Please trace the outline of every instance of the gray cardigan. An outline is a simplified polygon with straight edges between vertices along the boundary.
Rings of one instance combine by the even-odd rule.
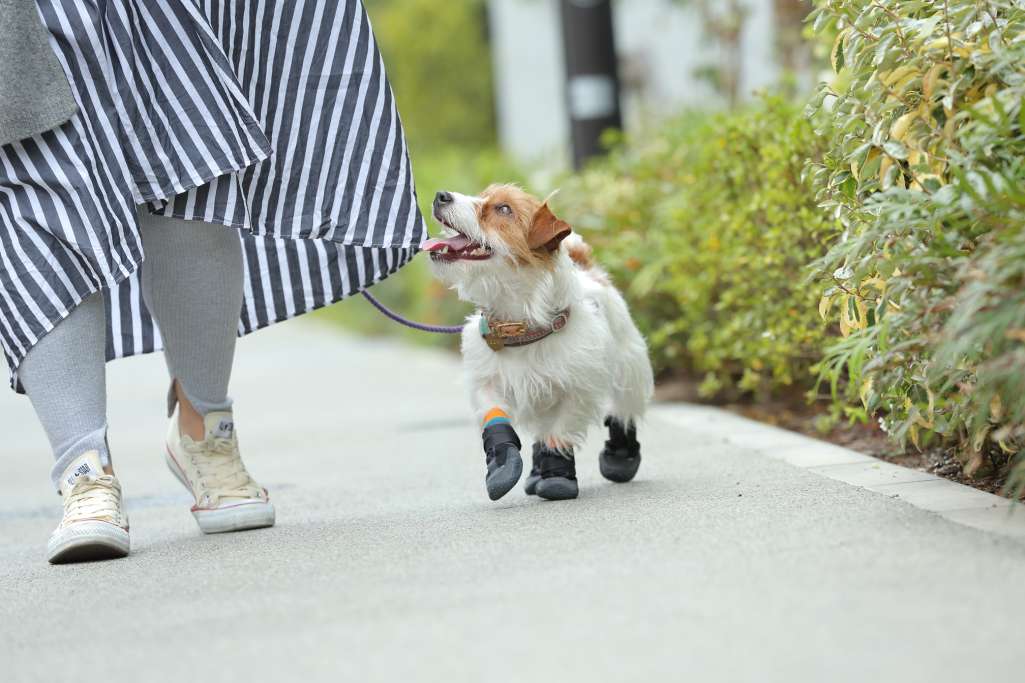
[[[0,0],[0,145],[27,138],[65,123],[77,112],[77,105],[64,72],[49,43],[49,33],[42,23],[35,0]]]

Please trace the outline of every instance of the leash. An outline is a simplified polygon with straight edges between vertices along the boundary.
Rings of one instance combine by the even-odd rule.
[[[426,332],[440,334],[461,334],[464,326],[434,326],[412,321],[392,311],[372,295],[366,290],[361,290],[362,295],[379,311],[394,322],[413,329]]]

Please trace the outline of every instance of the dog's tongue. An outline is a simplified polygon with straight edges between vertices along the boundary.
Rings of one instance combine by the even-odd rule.
[[[432,238],[426,241],[423,246],[423,250],[429,252],[438,251],[447,248],[452,251],[460,251],[470,246],[471,240],[464,235],[458,234],[456,236],[444,239],[436,238]]]

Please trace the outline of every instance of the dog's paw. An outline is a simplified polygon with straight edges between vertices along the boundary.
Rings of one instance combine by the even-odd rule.
[[[610,481],[618,483],[626,483],[631,481],[635,476],[639,468],[641,460],[641,446],[637,439],[636,425],[631,421],[622,421],[611,416],[606,418],[605,423],[609,430],[609,437],[599,457],[599,465],[602,476]]]
[[[639,449],[612,448],[607,445],[599,457],[599,465],[602,476],[610,481],[618,483],[628,483],[635,477],[640,465],[641,457]]]
[[[535,486],[535,491],[538,496],[547,500],[562,500],[575,499],[578,495],[579,489],[576,477],[575,460],[572,449],[560,451],[547,448],[540,444],[535,450],[534,466],[538,473],[538,480]]]
[[[532,466],[524,485],[524,491],[528,496],[536,495],[537,484],[541,479],[541,458],[544,452],[544,446],[536,441],[533,445]]]
[[[577,480],[564,477],[549,477],[539,479],[536,488],[536,494],[540,497],[544,499],[553,501],[574,499],[578,497],[579,489]]]
[[[502,444],[496,448],[493,457],[489,457],[487,462],[488,470],[485,481],[488,494],[491,500],[495,501],[500,499],[516,486],[522,474],[523,464],[519,451],[514,444]]]
[[[498,500],[508,493],[518,482],[522,473],[523,465],[520,453],[521,442],[512,426],[505,421],[485,426],[482,436],[486,459],[487,472],[485,482],[490,500]]]

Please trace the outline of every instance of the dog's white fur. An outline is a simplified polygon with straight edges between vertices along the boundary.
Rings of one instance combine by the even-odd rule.
[[[560,331],[529,345],[492,351],[480,334],[480,311],[469,317],[462,335],[462,355],[472,403],[479,420],[494,406],[507,411],[516,430],[523,429],[536,440],[558,448],[577,448],[583,445],[588,429],[608,415],[627,425],[641,419],[653,393],[653,377],[646,344],[631,318],[626,302],[598,266],[580,267],[569,255],[570,246],[583,246],[581,238],[573,233],[559,245],[552,268],[527,267],[517,262],[500,236],[483,230],[476,213],[482,198],[452,193],[453,201],[444,208],[444,220],[453,228],[491,249],[494,255],[488,261],[431,262],[435,276],[457,291],[459,297],[488,312],[492,318],[513,321],[526,320],[537,326],[547,326],[562,309],[570,308],[568,324]]]

